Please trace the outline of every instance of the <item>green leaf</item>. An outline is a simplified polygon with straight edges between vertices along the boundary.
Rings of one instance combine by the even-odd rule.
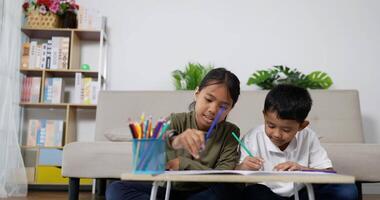
[[[270,89],[279,84],[290,84],[305,88],[318,89],[326,89],[330,87],[333,83],[331,79],[325,72],[317,71],[311,73],[307,75],[302,73],[296,69],[292,69],[288,67],[280,65],[276,65],[278,66],[273,66],[273,69],[263,70],[259,70],[252,74],[247,81],[247,85],[256,85],[263,89]]]
[[[307,75],[308,84],[308,88],[315,89],[328,89],[333,83],[332,79],[327,74],[327,73],[319,71],[314,71]]]
[[[273,83],[273,81],[279,76],[277,75],[278,71],[276,70],[259,70],[252,74],[251,76],[248,80],[247,85],[251,85],[253,84],[258,86],[262,88],[263,89],[270,89],[274,86]]]
[[[172,76],[174,81],[174,85],[177,91],[178,90],[195,90],[200,84],[205,75],[212,69],[213,69],[213,66],[208,66],[206,67],[198,63],[188,63],[188,64],[183,72],[179,70],[176,70],[172,72]]]

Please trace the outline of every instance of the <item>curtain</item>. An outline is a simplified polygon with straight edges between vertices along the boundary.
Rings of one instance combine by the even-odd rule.
[[[20,94],[20,78],[19,71],[21,52],[20,54],[21,44],[21,31],[20,31],[22,19],[22,0],[0,0],[0,89],[1,93],[0,96],[0,198],[15,196],[26,196],[27,192],[27,181],[26,174],[19,144],[19,134],[20,110],[19,106]]]

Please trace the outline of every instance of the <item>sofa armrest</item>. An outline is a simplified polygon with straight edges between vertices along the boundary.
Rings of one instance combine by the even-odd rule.
[[[132,165],[132,146],[131,142],[74,142],[64,146],[63,152],[62,169],[62,175],[65,177],[90,178],[120,178],[121,174],[132,170]]]
[[[326,150],[329,156],[333,163],[334,168],[337,172],[342,174],[353,175],[357,181],[368,182],[380,182],[380,144],[349,143],[322,143],[322,145]]]

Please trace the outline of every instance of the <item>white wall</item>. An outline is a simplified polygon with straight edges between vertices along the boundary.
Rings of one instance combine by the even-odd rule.
[[[380,114],[376,102],[380,102],[380,95],[377,83],[380,46],[380,11],[379,13],[380,1],[374,0],[340,0],[298,1],[268,0],[264,1],[252,0],[136,0],[114,0],[110,1],[92,0],[79,0],[79,5],[97,8],[108,19],[109,53],[109,89],[122,90],[172,90],[171,70],[182,68],[189,61],[226,67],[236,73],[242,82],[242,89],[247,90],[255,89],[244,84],[255,70],[267,68],[274,65],[285,65],[298,68],[302,72],[308,73],[315,70],[326,71],[334,80],[333,89],[358,89],[360,94],[366,141],[372,143],[380,143]]]

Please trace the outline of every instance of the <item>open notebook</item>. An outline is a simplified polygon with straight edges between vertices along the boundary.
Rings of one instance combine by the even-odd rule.
[[[197,175],[218,174],[226,174],[247,175],[310,175],[314,174],[318,175],[325,174],[334,174],[337,172],[333,171],[312,170],[300,171],[259,171],[239,170],[185,170],[181,171],[165,171],[164,175]]]

